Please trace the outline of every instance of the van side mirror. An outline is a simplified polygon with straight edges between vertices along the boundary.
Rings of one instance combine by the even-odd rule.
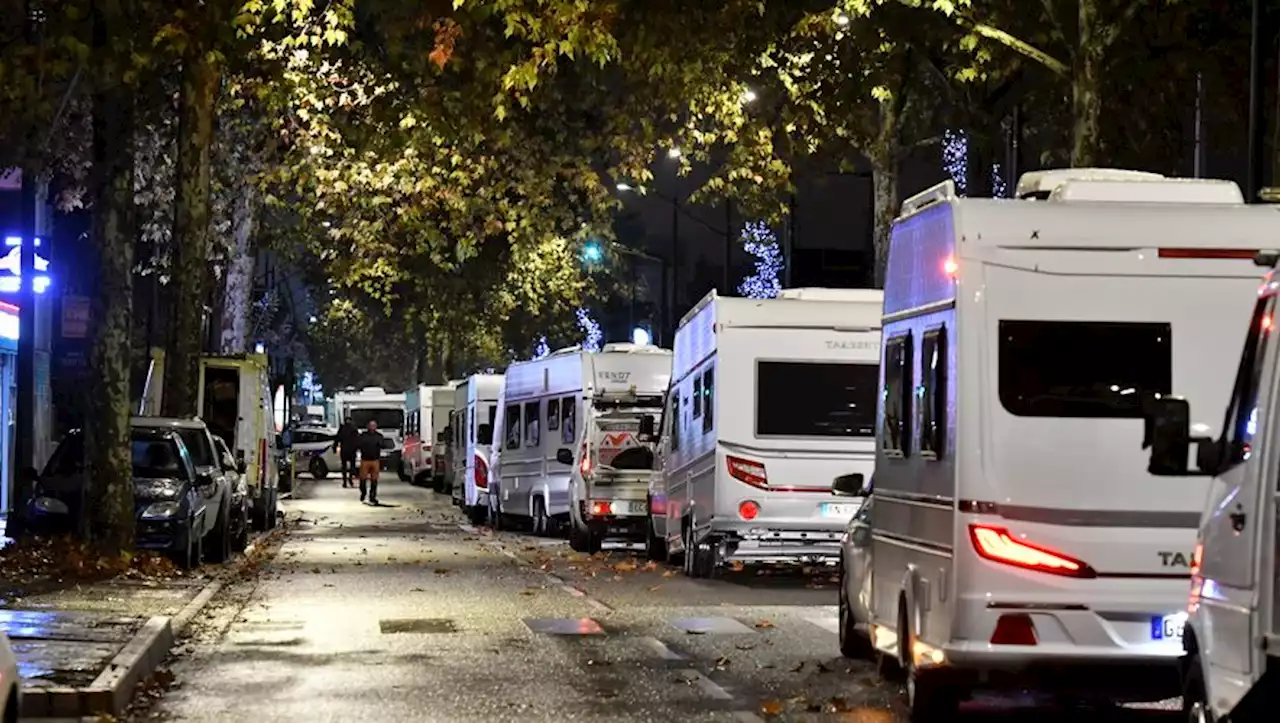
[[[655,431],[655,420],[653,416],[646,414],[640,418],[639,435],[640,441],[647,442],[653,439]]]
[[[213,475],[207,472],[202,472],[197,474],[195,480],[198,487],[205,488],[211,487],[214,483],[214,479]]]
[[[574,462],[574,456],[572,451],[567,448],[561,448],[557,450],[556,458],[557,462],[567,465],[572,465]]]
[[[861,473],[852,473],[837,477],[833,480],[832,489],[833,494],[840,496],[865,496],[864,485],[865,476]]]
[[[492,445],[493,433],[492,425],[485,423],[481,423],[477,429],[477,440],[478,444],[487,445]]]
[[[1190,432],[1190,407],[1186,399],[1174,397],[1148,399],[1144,404],[1144,428],[1143,449],[1151,448],[1148,473],[1158,476],[1212,475],[1216,473],[1219,461],[1215,442],[1208,438],[1192,438]],[[1197,448],[1197,469],[1192,469],[1189,460],[1193,442]]]
[[[240,474],[244,474],[247,470],[247,461],[242,457],[238,458],[240,459],[235,460],[235,467],[236,471]]]

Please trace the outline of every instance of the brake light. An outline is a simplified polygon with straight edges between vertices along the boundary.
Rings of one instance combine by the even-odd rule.
[[[591,503],[591,515],[597,517],[612,515],[612,506],[610,502],[598,500]]]
[[[949,257],[944,261],[943,268],[944,272],[947,276],[954,277],[958,270],[958,265],[954,258]]]
[[[479,456],[475,456],[474,483],[477,488],[483,488],[487,489],[488,464]]]
[[[1001,616],[998,620],[994,631],[989,642],[994,645],[1011,645],[1032,646],[1037,645],[1038,641],[1034,624],[1029,614],[1008,614]]]
[[[755,519],[758,515],[760,511],[760,506],[754,501],[749,500],[742,502],[739,506],[739,514],[742,519],[748,521]]]
[[[1157,253],[1160,258],[1183,259],[1254,259],[1258,254],[1258,250],[1238,249],[1202,249],[1180,248],[1160,248]]]
[[[752,486],[760,488],[766,488],[768,484],[767,472],[764,464],[746,459],[727,455],[726,460],[729,473],[731,477]]]
[[[1083,562],[1047,549],[1014,539],[1006,528],[972,524],[970,530],[973,545],[978,554],[985,559],[1026,569],[1069,577],[1084,578],[1096,578],[1096,571]]]

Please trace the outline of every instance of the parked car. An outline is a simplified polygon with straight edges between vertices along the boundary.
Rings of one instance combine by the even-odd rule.
[[[872,596],[871,521],[874,498],[869,496],[849,522],[841,546],[841,554],[839,562],[839,642],[841,653],[848,658],[869,658],[873,655],[868,624]]]
[[[21,692],[18,665],[7,635],[0,633],[0,683],[3,687],[0,691],[0,703],[3,703],[3,723],[17,723],[21,709]]]
[[[330,472],[340,471],[341,462],[338,452],[334,450],[334,437],[337,432],[336,428],[320,426],[299,426],[292,433],[292,448],[298,469],[307,471],[316,480],[324,480]]]
[[[137,523],[136,544],[139,549],[164,551],[185,567],[196,567],[208,551],[208,560],[219,563],[230,556],[235,541],[231,521],[229,480],[214,456],[214,444],[207,430],[199,420],[134,418],[131,441]],[[75,429],[63,438],[41,474],[36,475],[36,492],[28,508],[34,529],[44,531],[71,531],[77,529],[86,509],[84,434]],[[192,446],[201,448],[193,455]]]
[[[223,470],[228,475],[231,501],[228,519],[232,529],[231,538],[233,551],[242,551],[247,547],[251,517],[252,501],[246,473],[241,471],[240,466],[227,443],[219,436],[214,436],[216,451]]]

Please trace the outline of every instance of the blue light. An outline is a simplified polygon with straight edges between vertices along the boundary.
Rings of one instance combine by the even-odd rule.
[[[582,259],[588,263],[599,263],[603,258],[603,250],[601,246],[598,242],[593,241],[588,243],[583,247],[582,254]]]
[[[20,247],[22,244],[22,238],[19,236],[6,236],[4,239],[4,245],[8,247]],[[39,237],[35,237],[35,246],[39,248],[42,244],[42,241]]]

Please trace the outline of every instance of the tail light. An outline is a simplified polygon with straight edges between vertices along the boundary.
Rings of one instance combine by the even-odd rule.
[[[767,488],[768,483],[767,472],[764,464],[746,459],[727,455],[726,460],[729,473],[731,477],[752,486],[759,488]]]
[[[742,519],[748,521],[755,519],[758,515],[760,511],[760,505],[753,501],[750,500],[742,502],[739,506],[739,514]]]
[[[584,443],[581,449],[581,457],[579,465],[579,469],[582,476],[585,477],[590,476],[593,466],[588,445]]]
[[[1014,539],[1006,528],[976,524],[971,524],[970,529],[971,539],[977,553],[983,558],[997,562],[1035,571],[1075,578],[1094,578],[1097,574],[1090,566],[1083,562],[1045,548]]]
[[[1013,645],[1032,646],[1037,645],[1038,641],[1034,624],[1029,614],[1007,614],[1001,616],[990,639],[990,643],[994,645]]]
[[[488,464],[480,457],[475,456],[474,483],[476,487],[487,489]]]
[[[598,500],[591,503],[591,515],[593,516],[600,517],[607,516],[612,514],[612,507],[610,501],[604,501]]]

